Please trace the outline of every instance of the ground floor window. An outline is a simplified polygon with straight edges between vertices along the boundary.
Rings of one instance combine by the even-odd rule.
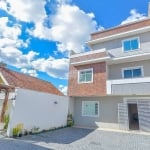
[[[86,116],[97,117],[99,116],[99,102],[97,101],[82,101],[82,116]]]

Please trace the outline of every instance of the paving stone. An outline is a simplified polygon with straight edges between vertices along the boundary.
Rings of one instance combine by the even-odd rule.
[[[145,135],[139,134],[115,132],[96,130],[87,129],[75,128],[63,128],[65,129],[61,129],[44,133],[33,135],[24,136],[24,137],[16,139],[3,139],[5,138],[0,139],[0,150],[48,150],[46,149],[53,150],[150,150],[150,137],[149,135]]]

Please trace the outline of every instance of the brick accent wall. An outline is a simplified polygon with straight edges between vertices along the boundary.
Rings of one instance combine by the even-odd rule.
[[[89,65],[76,66],[70,65],[69,76],[68,94],[70,96],[105,96],[106,94],[106,63],[104,62],[100,62],[102,63],[88,64]],[[78,84],[78,71],[83,69],[87,69],[89,68],[93,68],[93,83],[84,83]]]
[[[98,52],[100,53],[96,53],[82,56],[78,57],[71,58],[70,61],[71,63],[75,62],[86,61],[92,59],[102,58],[107,56],[106,52]]]
[[[123,32],[127,32],[133,30],[134,30],[145,27],[150,26],[150,19],[145,19],[147,20],[144,20],[136,22],[132,22],[132,23],[120,26],[110,29],[94,33],[91,34],[91,40],[92,40],[105,37],[110,36],[116,34],[122,33]]]

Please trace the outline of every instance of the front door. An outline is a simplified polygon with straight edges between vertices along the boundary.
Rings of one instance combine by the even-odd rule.
[[[138,111],[137,104],[135,103],[131,104],[133,103],[130,104],[129,102],[128,107],[128,111],[129,125],[129,129],[132,130],[139,130],[139,120]]]

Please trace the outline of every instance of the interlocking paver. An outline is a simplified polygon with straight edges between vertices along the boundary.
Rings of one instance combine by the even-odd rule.
[[[148,135],[147,135],[128,133],[104,131],[87,129],[75,128],[63,128],[65,129],[61,129],[53,131],[43,133],[34,135],[29,135],[15,140],[5,139],[1,139],[0,142],[0,150],[48,150],[46,149],[53,150],[150,150],[150,136]]]

